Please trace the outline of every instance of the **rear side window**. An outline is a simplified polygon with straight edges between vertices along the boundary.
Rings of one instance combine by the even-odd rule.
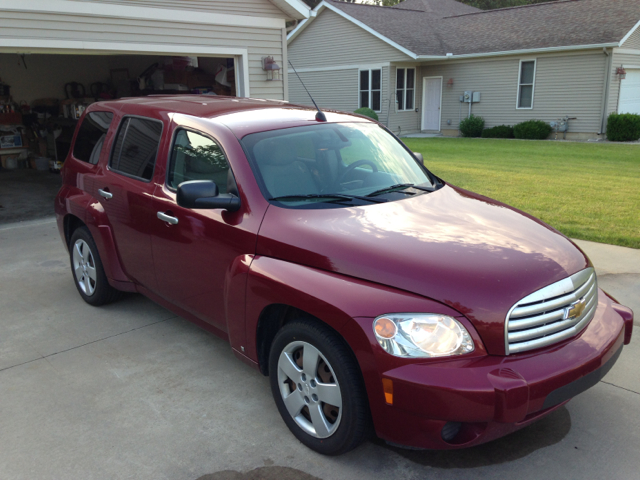
[[[113,117],[113,114],[109,112],[92,112],[86,115],[80,127],[76,140],[73,152],[73,156],[79,160],[93,164],[97,164],[101,153],[105,138]]]
[[[114,146],[110,163],[111,169],[123,174],[149,181],[152,178],[162,131],[163,125],[160,121],[135,117],[125,117],[121,123]]]

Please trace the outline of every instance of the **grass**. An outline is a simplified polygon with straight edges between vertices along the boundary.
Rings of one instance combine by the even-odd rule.
[[[501,201],[536,216],[568,236],[574,238],[640,249],[640,145],[577,143],[541,141],[495,140],[455,138],[433,138],[423,139],[403,138],[409,149],[423,154],[426,167],[447,182]]]

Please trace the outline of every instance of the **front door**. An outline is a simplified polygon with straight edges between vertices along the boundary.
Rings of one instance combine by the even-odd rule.
[[[191,209],[179,206],[176,201],[176,191],[180,183],[191,180],[213,180],[218,186],[220,193],[230,192],[238,195],[234,177],[221,144],[209,134],[194,128],[177,126],[173,133],[173,143],[167,159],[167,171],[164,184],[156,190],[153,199],[155,222],[151,232],[153,256],[157,278],[157,291],[161,296],[202,320],[222,330],[227,331],[225,307],[229,305],[228,290],[233,280],[235,263],[245,254],[254,254],[257,233],[251,225],[251,211],[245,203],[239,211],[233,213],[221,210]]]
[[[422,130],[435,131],[440,131],[441,113],[442,78],[423,78],[423,107]]]

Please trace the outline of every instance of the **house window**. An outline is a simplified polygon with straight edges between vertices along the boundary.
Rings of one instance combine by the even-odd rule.
[[[397,68],[396,90],[398,110],[401,111],[407,111],[415,109],[414,108],[415,75],[415,68]]]
[[[519,79],[517,108],[522,109],[529,109],[533,108],[534,88],[536,68],[536,60],[530,61],[521,61],[520,66]]]
[[[376,69],[374,70],[360,70],[359,89],[359,108],[367,107],[377,112],[381,111],[381,69]]]

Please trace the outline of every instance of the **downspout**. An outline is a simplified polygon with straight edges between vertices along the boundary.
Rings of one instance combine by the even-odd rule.
[[[602,52],[608,57],[605,62],[605,76],[603,97],[602,104],[602,111],[601,124],[599,134],[600,135],[604,134],[606,129],[607,115],[609,101],[611,82],[613,59],[613,48],[610,54],[605,47]]]
[[[389,126],[390,111],[391,107],[391,103],[393,96],[391,90],[391,64],[387,67],[388,73],[388,103],[386,119],[385,126],[389,129],[391,130]]]

